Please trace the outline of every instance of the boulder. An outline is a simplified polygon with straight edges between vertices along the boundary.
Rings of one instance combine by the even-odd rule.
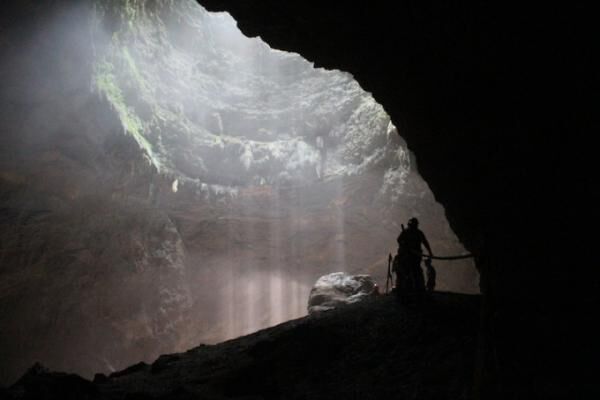
[[[378,294],[378,286],[372,277],[368,275],[349,275],[343,272],[337,272],[320,277],[315,284],[310,293],[308,303],[308,310],[309,314],[333,309],[343,305],[355,303],[361,301]]]

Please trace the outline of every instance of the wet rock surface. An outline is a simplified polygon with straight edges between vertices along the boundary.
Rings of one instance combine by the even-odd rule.
[[[107,377],[91,382],[72,375],[50,372],[38,367],[31,370],[16,384],[8,390],[8,399],[42,398],[139,399],[237,398],[242,399],[330,399],[338,396],[371,399],[394,398],[412,398],[429,399],[469,397],[472,384],[476,352],[479,296],[435,294],[423,305],[410,307],[400,306],[392,296],[384,296],[289,322],[243,337],[213,346],[202,345],[183,353],[162,356],[150,365],[139,364]]]

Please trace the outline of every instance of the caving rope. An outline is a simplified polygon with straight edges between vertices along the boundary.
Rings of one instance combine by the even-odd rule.
[[[454,260],[470,258],[474,258],[476,256],[472,254],[468,254],[453,256],[443,256],[445,257],[426,255],[425,254],[421,257],[428,258],[435,260]]]

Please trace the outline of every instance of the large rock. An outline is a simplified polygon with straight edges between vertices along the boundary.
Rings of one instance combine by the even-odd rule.
[[[308,310],[309,314],[321,311],[331,310],[342,305],[354,303],[361,301],[378,294],[378,286],[370,275],[349,275],[343,272],[337,272],[320,277],[315,284],[310,293],[308,304]]]

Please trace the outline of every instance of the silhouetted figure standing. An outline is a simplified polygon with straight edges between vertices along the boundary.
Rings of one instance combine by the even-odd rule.
[[[414,216],[408,222],[408,227],[402,231],[397,240],[399,246],[398,251],[396,267],[396,290],[400,295],[415,294],[423,294],[425,291],[425,283],[422,269],[420,265],[422,256],[422,245],[426,248],[430,256],[433,255],[428,241],[423,232],[418,228],[419,222]]]

